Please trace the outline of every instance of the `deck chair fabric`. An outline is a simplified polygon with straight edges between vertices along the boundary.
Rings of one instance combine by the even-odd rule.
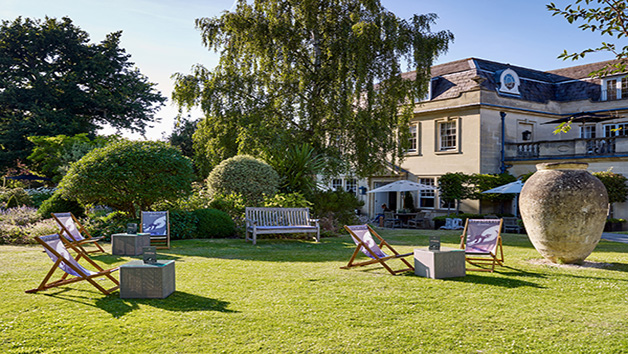
[[[43,246],[45,251],[54,263],[52,267],[41,283],[37,288],[25,291],[28,293],[33,293],[68,284],[80,281],[87,281],[104,294],[108,295],[119,288],[119,282],[110,274],[118,270],[118,267],[105,270],[99,266],[77,247],[71,243],[66,242],[57,234],[34,238]],[[116,285],[112,288],[106,289],[93,279],[104,275]],[[78,261],[83,258],[98,271],[91,271],[82,266]],[[51,282],[50,279],[58,268],[64,272],[60,279]],[[75,251],[78,256],[72,257],[66,246],[66,245]]]
[[[391,246],[368,225],[358,225],[350,226],[344,225],[345,229],[349,232],[356,246],[352,256],[347,265],[340,269],[345,269],[379,263],[389,272],[393,275],[408,271],[414,271],[414,267],[403,258],[414,254],[412,253],[400,254]],[[392,259],[399,259],[407,267],[399,270],[393,270],[386,262]],[[355,262],[355,257],[361,252],[372,259],[359,262]],[[389,256],[381,248],[385,247],[393,253]],[[374,236],[380,241],[379,246],[373,237]]]
[[[440,229],[451,230],[459,230],[463,229],[462,220],[463,219],[457,218],[446,218],[446,222],[445,225],[440,227]]]
[[[104,238],[102,237],[92,237],[86,229],[82,226],[78,220],[72,213],[68,212],[69,213],[52,213],[53,218],[56,220],[59,226],[59,234],[65,238],[69,242],[77,246],[83,253],[92,253],[105,252],[104,250],[98,242]],[[84,246],[92,243],[97,248],[94,250],[87,251]]]
[[[169,213],[168,211],[143,211],[141,214],[141,223],[140,232],[149,233],[151,240],[151,246],[155,246],[159,249],[170,249],[170,236]]]
[[[474,271],[488,271],[493,272],[496,265],[503,266],[504,257],[502,244],[501,231],[503,219],[467,219],[461,239],[461,248],[465,249],[466,261],[477,268],[467,268],[467,270]],[[490,268],[484,268],[481,266],[490,266]]]

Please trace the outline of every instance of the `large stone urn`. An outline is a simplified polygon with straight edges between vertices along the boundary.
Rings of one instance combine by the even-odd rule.
[[[521,216],[530,240],[539,253],[544,257],[554,263],[582,263],[592,252],[601,238],[607,216],[608,206],[608,197],[606,189],[602,182],[587,171],[588,164],[575,162],[537,163],[537,171],[527,180],[522,189],[519,201]]]

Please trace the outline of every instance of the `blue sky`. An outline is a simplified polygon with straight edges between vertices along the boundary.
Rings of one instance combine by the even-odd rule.
[[[131,55],[131,59],[152,82],[158,83],[158,88],[164,96],[170,97],[172,86],[171,75],[176,72],[188,73],[193,64],[199,63],[211,68],[217,64],[217,55],[203,47],[199,33],[194,26],[194,19],[202,17],[215,17],[232,8],[234,0],[10,0],[0,0],[0,20],[12,20],[19,16],[34,18],[69,16],[77,26],[89,33],[93,42],[100,42],[107,33],[123,30],[121,46]],[[437,59],[436,64],[470,57],[474,57],[542,70],[548,70],[611,59],[610,54],[596,54],[576,62],[565,62],[556,58],[565,48],[570,52],[592,47],[598,47],[603,39],[599,34],[582,31],[562,18],[553,16],[545,7],[551,1],[524,0],[381,0],[384,6],[401,18],[410,18],[412,14],[435,13],[440,17],[432,30],[449,30],[456,36],[448,53]],[[159,139],[163,132],[170,132],[177,110],[168,102],[157,115],[163,122],[146,132],[148,138]],[[561,7],[571,1],[553,1]],[[195,111],[194,118],[200,114]]]

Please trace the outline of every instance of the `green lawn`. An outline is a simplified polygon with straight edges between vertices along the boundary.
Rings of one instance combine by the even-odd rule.
[[[444,280],[425,279],[412,274],[391,276],[383,268],[375,266],[345,270],[338,269],[347,262],[354,246],[348,236],[324,238],[320,244],[299,240],[259,240],[256,247],[240,239],[174,241],[172,250],[161,251],[162,258],[176,259],[176,292],[165,300],[122,300],[117,295],[104,296],[85,281],[32,295],[23,291],[36,287],[52,264],[40,246],[0,246],[0,353],[237,353],[242,352],[381,353],[498,353],[515,352],[572,353],[628,353],[628,245],[602,241],[588,261],[609,263],[606,268],[556,267],[529,262],[541,258],[524,235],[505,234],[504,239],[506,266],[493,273],[468,273],[467,277]],[[412,251],[414,246],[426,247],[429,234],[440,234],[445,246],[457,246],[459,232],[452,231],[385,230],[380,233],[400,251]],[[121,265],[132,258],[103,255],[92,257],[105,266]]]

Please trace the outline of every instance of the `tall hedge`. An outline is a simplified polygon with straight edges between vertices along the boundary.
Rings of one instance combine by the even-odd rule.
[[[170,199],[174,199],[186,195],[190,192],[193,179],[193,170],[191,161],[176,149],[162,142],[150,141],[121,141],[91,151],[73,165],[60,183],[60,188],[64,196],[74,197],[83,204],[103,204],[125,212],[130,216],[135,216],[138,207],[142,210],[147,210],[155,203]]]
[[[277,193],[279,185],[279,177],[276,171],[269,165],[263,161],[247,155],[239,155],[225,160],[215,167],[209,175],[207,181],[210,191],[215,194],[229,195],[234,193],[242,195],[248,203],[252,205],[260,203],[263,199],[264,195],[272,196]]]

